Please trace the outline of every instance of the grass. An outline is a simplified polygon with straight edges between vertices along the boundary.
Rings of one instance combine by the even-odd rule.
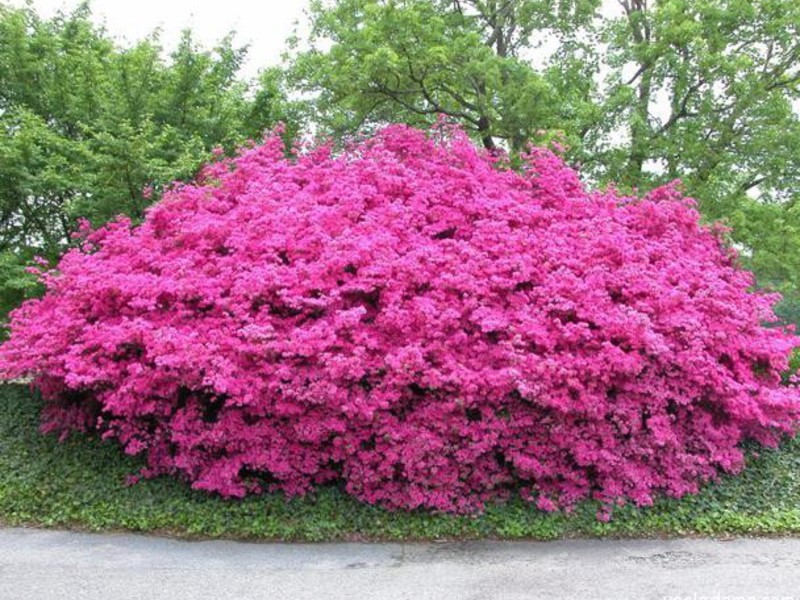
[[[126,488],[124,479],[142,465],[141,460],[125,456],[116,444],[78,435],[62,444],[37,432],[40,403],[31,397],[25,386],[0,386],[0,523],[7,525],[69,528],[93,531],[137,531],[188,537],[313,541],[332,540],[385,540],[493,538],[546,540],[567,537],[639,537],[693,535],[783,535],[800,533],[800,440],[787,441],[779,450],[761,450],[759,457],[751,456],[743,473],[706,487],[700,494],[678,500],[664,499],[647,508],[623,507],[616,510],[611,523],[600,522],[594,517],[598,506],[590,502],[582,504],[571,514],[546,514],[518,500],[489,506],[481,516],[457,516],[419,512],[391,512],[357,502],[332,486],[305,498],[289,500],[278,494],[229,501],[189,489],[188,485],[169,478],[153,479]]]

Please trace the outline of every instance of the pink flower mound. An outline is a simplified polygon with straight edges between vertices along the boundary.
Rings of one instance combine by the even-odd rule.
[[[715,232],[699,225],[697,211],[671,187],[658,189],[641,200],[585,190],[571,170],[549,152],[534,152],[522,173],[501,169],[460,134],[433,135],[394,125],[338,156],[323,148],[287,160],[277,136],[233,160],[208,166],[202,183],[173,189],[137,228],[122,220],[92,234],[44,277],[48,292],[14,312],[11,339],[0,349],[0,367],[5,378],[30,375],[46,399],[45,430],[94,429],[122,443],[128,453],[147,453],[147,475],[180,474],[197,488],[235,497],[272,488],[299,495],[324,482],[340,481],[349,493],[365,501],[393,507],[470,511],[515,489],[548,511],[587,498],[648,504],[657,492],[679,497],[723,471],[740,470],[744,438],[771,445],[797,427],[798,401],[795,388],[780,383],[796,338],[784,329],[759,324],[774,320],[772,297],[748,292],[752,276],[738,268]]]

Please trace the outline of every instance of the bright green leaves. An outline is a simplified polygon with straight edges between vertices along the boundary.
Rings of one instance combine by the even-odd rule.
[[[458,2],[342,0],[332,5],[312,4],[312,50],[295,56],[292,68],[295,84],[303,91],[313,95],[314,112],[323,128],[341,136],[389,122],[404,122],[419,126],[431,125],[440,113],[458,121],[489,149],[499,143],[518,151],[542,129],[565,129],[555,86],[516,55],[530,46],[530,38],[536,28],[557,27],[571,10],[576,10],[583,19],[590,2]]]

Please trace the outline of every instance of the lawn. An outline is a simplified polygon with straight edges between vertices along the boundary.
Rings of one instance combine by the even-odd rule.
[[[778,450],[761,450],[758,456],[750,456],[745,472],[705,488],[701,494],[679,500],[664,499],[647,508],[623,507],[615,511],[611,523],[601,523],[595,517],[597,505],[585,502],[571,514],[546,514],[518,500],[489,506],[481,516],[456,516],[418,512],[391,512],[357,502],[332,486],[305,498],[289,500],[278,494],[229,501],[195,491],[179,481],[162,478],[125,486],[126,476],[137,471],[142,461],[124,455],[116,444],[76,435],[62,445],[52,436],[42,436],[37,430],[40,402],[32,397],[25,386],[0,386],[0,523],[7,525],[72,528],[95,531],[121,530],[158,533],[188,537],[213,537],[309,541],[367,539],[398,540],[464,538],[550,539],[581,536],[771,535],[800,533],[800,440],[788,441]]]

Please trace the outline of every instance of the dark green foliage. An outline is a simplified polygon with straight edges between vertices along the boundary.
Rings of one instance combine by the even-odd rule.
[[[116,445],[76,436],[62,444],[37,432],[40,403],[30,398],[26,386],[0,386],[0,522],[5,524],[86,529],[155,532],[191,537],[228,537],[283,540],[387,539],[392,540],[488,537],[546,539],[575,536],[609,536],[787,534],[800,534],[800,440],[786,442],[781,449],[750,458],[746,470],[681,501],[663,499],[650,509],[618,508],[609,524],[596,520],[597,505],[585,502],[572,514],[546,514],[518,500],[490,506],[483,515],[470,517],[387,511],[360,503],[329,487],[308,498],[286,501],[282,495],[267,495],[238,500],[225,500],[192,490],[173,479],[161,478],[125,487],[126,476],[137,471],[142,464],[136,459],[124,456]]]

